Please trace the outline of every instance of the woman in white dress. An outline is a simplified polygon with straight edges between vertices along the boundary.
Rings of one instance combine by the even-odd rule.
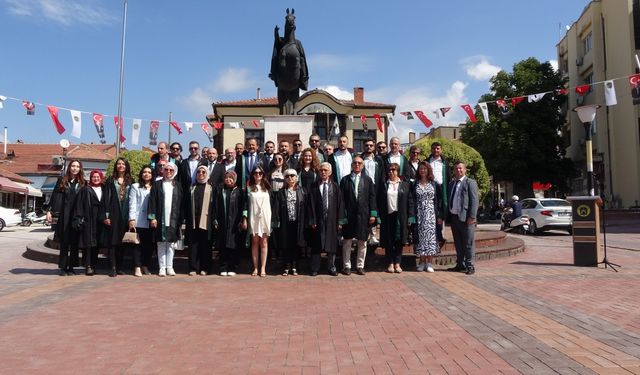
[[[251,236],[251,247],[253,266],[252,276],[257,276],[259,271],[260,277],[266,277],[266,263],[268,252],[268,240],[271,233],[271,220],[272,216],[271,203],[272,196],[271,192],[271,188],[265,176],[265,172],[263,168],[259,166],[252,171],[247,189],[247,211],[245,223],[248,221],[248,231]]]

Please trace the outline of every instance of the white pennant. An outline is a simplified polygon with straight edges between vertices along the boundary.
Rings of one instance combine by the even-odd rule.
[[[389,125],[389,129],[393,132],[397,134],[399,132],[393,120],[393,115],[390,113],[386,114],[386,115]]]
[[[335,120],[333,125],[334,129],[334,133],[335,135],[339,135],[340,134],[340,130],[337,116],[336,115]],[[350,116],[350,118],[353,118],[353,116]]]
[[[190,131],[193,126],[193,122],[185,122],[185,127],[187,131]]]
[[[229,122],[229,126],[232,128],[237,129],[241,126],[240,125],[238,122]]]
[[[545,95],[547,93],[540,93],[536,94],[528,95],[528,102],[531,103],[540,101]]]
[[[3,106],[3,102],[7,99],[6,96],[4,96],[0,95],[0,109],[4,108]]]
[[[141,129],[141,125],[142,121],[141,119],[133,119],[132,132],[132,137],[131,141],[132,145],[138,145],[139,141],[139,137]]]
[[[615,90],[614,81],[613,80],[609,80],[604,82],[605,92],[605,102],[607,106],[610,106],[617,105],[617,99]]]
[[[435,115],[436,119],[440,119],[440,111],[438,110],[436,110],[431,112]]]
[[[354,122],[354,117],[353,115],[349,115],[348,118],[350,122]]]
[[[487,103],[485,102],[481,102],[483,103],[478,103],[481,109],[485,123],[490,123],[489,115],[488,110]]]
[[[71,115],[72,121],[73,126],[71,134],[72,136],[77,138],[81,138],[81,123],[82,121],[81,116],[81,112],[76,110],[69,110]]]

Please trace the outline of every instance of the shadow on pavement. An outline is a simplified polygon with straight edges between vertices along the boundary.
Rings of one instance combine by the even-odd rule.
[[[569,266],[573,267],[574,265],[570,263],[559,263],[539,262],[538,262],[516,261],[518,262],[512,262],[511,264],[520,265],[524,265],[543,266]]]
[[[18,268],[14,268],[9,271],[10,273],[19,275],[20,274],[44,275],[57,275],[59,272],[58,268],[54,269],[38,269]]]

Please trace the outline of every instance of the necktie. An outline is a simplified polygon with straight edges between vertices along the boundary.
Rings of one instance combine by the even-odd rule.
[[[323,213],[325,218],[327,216],[328,206],[328,187],[326,182],[324,183],[323,184],[323,189],[322,196],[324,212]]]
[[[359,175],[355,175],[354,182],[355,192],[355,196],[357,200],[358,197],[358,193],[359,181],[360,177]]]
[[[254,154],[250,154],[249,157],[249,170],[250,172],[253,171],[254,163]]]
[[[451,192],[449,199],[449,207],[451,208],[453,203],[454,197],[460,181],[458,180],[457,180],[454,185]]]

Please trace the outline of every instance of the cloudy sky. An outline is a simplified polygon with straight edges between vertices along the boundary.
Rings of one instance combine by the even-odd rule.
[[[192,131],[172,138],[185,143],[193,138],[205,142],[206,138],[197,126],[211,110],[211,102],[254,98],[259,86],[263,97],[276,96],[276,88],[268,77],[274,26],[278,24],[283,34],[285,9],[294,6],[297,19],[297,38],[302,41],[308,58],[311,88],[322,88],[341,98],[352,98],[353,86],[365,87],[365,100],[396,104],[396,121],[403,139],[409,131],[424,132],[425,128],[416,121],[406,121],[397,114],[402,111],[422,110],[428,113],[440,107],[454,107],[446,119],[434,120],[436,125],[453,124],[464,121],[465,116],[459,104],[476,104],[479,97],[489,89],[488,79],[500,70],[510,70],[515,62],[532,56],[544,61],[556,59],[555,45],[564,34],[564,28],[578,18],[588,0],[486,1],[464,0],[434,1],[308,1],[254,0],[230,2],[129,0],[128,9],[123,113],[126,137],[130,138],[132,118],[143,119],[141,145],[147,145],[148,119],[167,120],[170,111],[175,121],[197,123]],[[60,119],[68,131],[58,136],[44,105],[112,115],[117,114],[117,103],[122,29],[123,1],[102,0],[0,0],[0,34],[2,38],[2,70],[0,74],[0,95],[43,104],[36,107],[36,116],[26,116],[20,102],[6,99],[0,113],[0,125],[8,128],[10,142],[20,139],[30,142],[57,142],[61,138],[69,138],[72,143],[99,141],[89,115],[84,115],[81,139],[70,137],[71,119],[68,111],[60,109]],[[105,118],[105,132],[110,143],[116,139],[113,118]],[[168,125],[163,122],[160,138],[166,138]]]

